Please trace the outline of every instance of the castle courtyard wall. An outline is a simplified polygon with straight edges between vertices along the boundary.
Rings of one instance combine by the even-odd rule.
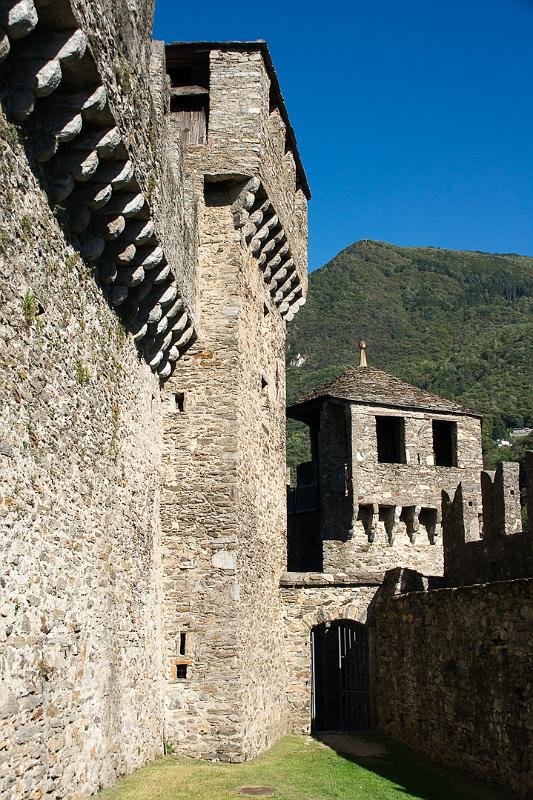
[[[531,626],[533,619],[533,579],[525,579],[391,596],[378,606],[376,636],[377,690],[378,723],[380,730],[444,764],[472,772],[483,779],[503,784],[525,796],[533,789],[533,734],[531,724],[532,691],[531,670],[532,657]]]
[[[98,289],[90,270],[70,245],[39,184],[15,128],[1,118],[0,363],[0,524],[2,528],[0,634],[1,645],[0,732],[0,796],[18,799],[84,797],[159,754],[162,748],[161,641],[158,619],[160,560],[159,490],[160,472],[160,407],[158,382]]]
[[[339,620],[348,620],[367,625],[369,609],[379,587],[379,581],[371,578],[354,581],[343,576],[313,573],[284,573],[281,580],[285,633],[284,652],[287,674],[287,697],[291,730],[300,733],[309,734],[311,729],[312,662],[311,643],[311,630],[318,625]]]

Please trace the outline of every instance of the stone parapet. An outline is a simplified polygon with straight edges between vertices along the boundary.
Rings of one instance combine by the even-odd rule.
[[[523,531],[520,513],[519,464],[504,463],[499,465],[495,473],[482,472],[483,512],[481,537],[470,504],[463,498],[463,488],[461,483],[452,498],[444,491],[442,499],[442,515],[444,558],[444,573],[448,585],[455,586],[529,577],[533,576],[533,538],[531,525]],[[531,457],[528,453],[527,465],[531,468]]]
[[[495,472],[483,471],[481,475],[482,502],[483,508],[483,539],[488,540],[503,535],[511,535],[522,531],[522,527],[519,481],[519,463],[501,462]]]
[[[524,797],[530,797],[533,790],[533,746],[531,722],[532,688],[531,680],[533,600],[533,582],[532,578],[488,584],[390,595],[381,599],[377,608],[375,636],[377,676],[376,683],[378,726],[380,731],[446,765],[473,773],[483,780],[500,783]]]

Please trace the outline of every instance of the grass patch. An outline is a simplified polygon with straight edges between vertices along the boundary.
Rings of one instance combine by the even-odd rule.
[[[22,302],[22,311],[25,322],[29,326],[33,323],[40,312],[39,302],[33,293],[29,290],[27,290],[24,295]]]
[[[82,360],[77,360],[75,367],[75,374],[76,382],[81,386],[86,385],[90,380],[90,372]]]
[[[31,237],[33,229],[33,225],[31,220],[29,216],[24,215],[21,220],[22,237],[27,241]]]
[[[120,62],[116,68],[116,74],[118,82],[124,94],[128,94],[132,91],[132,73],[129,64],[125,62]]]
[[[99,800],[234,800],[245,795],[238,793],[240,787],[272,787],[275,791],[268,796],[282,800],[410,800],[502,800],[509,795],[494,792],[485,785],[470,786],[461,775],[454,775],[432,766],[425,760],[399,745],[386,741],[384,754],[379,756],[346,757],[308,737],[288,736],[279,741],[267,752],[252,761],[238,765],[213,763],[173,757],[163,758],[119,781],[115,786],[100,793]],[[372,742],[383,741],[370,736]]]

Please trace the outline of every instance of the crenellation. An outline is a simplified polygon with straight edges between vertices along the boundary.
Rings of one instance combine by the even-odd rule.
[[[487,471],[481,472],[482,501],[482,513],[478,515],[464,497],[461,483],[452,498],[443,491],[442,512],[444,555],[444,572],[449,585],[458,586],[497,580],[505,580],[529,577],[533,568],[533,549],[528,529],[523,526],[521,516],[519,479],[519,465],[511,462],[500,463],[493,474]],[[479,517],[482,521],[480,537]]]
[[[488,539],[500,535],[502,530],[506,536],[522,531],[522,526],[519,483],[519,465],[511,462],[502,462],[494,473],[483,471],[481,475],[482,500],[483,508],[483,538]]]

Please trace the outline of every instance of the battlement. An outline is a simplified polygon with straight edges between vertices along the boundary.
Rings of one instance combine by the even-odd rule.
[[[481,475],[482,501],[482,514],[478,515],[476,510],[464,498],[463,484],[459,485],[452,499],[447,492],[442,491],[442,530],[444,554],[444,571],[447,584],[455,586],[529,577],[533,576],[533,526],[531,521],[533,512],[533,452],[528,452],[526,459],[526,477],[529,526],[523,530],[520,504],[519,465],[515,463],[501,463],[495,472],[483,471]]]

